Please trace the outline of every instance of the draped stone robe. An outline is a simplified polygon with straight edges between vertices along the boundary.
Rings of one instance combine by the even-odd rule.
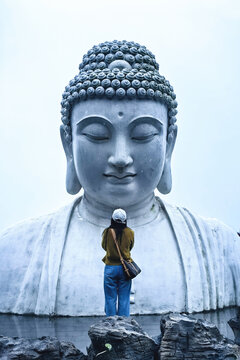
[[[104,315],[103,274],[103,264],[100,259],[105,255],[101,247],[101,234],[104,228],[82,222],[77,225],[83,232],[77,241],[77,247],[72,250],[75,255],[68,258],[68,254],[71,249],[67,247],[69,232],[78,238],[78,230],[70,230],[72,219],[81,198],[51,214],[30,220],[24,221],[6,230],[0,237],[0,312],[21,314],[32,313],[39,315],[55,314],[76,316],[81,315]],[[170,311],[176,311],[199,312],[205,310],[221,308],[240,304],[240,239],[234,231],[224,224],[214,219],[207,219],[194,215],[188,209],[171,206],[158,198],[159,205],[167,221],[176,252],[176,260],[169,271],[158,262],[158,249],[153,249],[152,254],[156,253],[155,259],[147,259],[145,243],[146,239],[143,239],[138,251],[138,238],[149,233],[147,241],[151,248],[151,238],[153,238],[153,246],[158,247],[158,239],[166,235],[159,232],[152,234],[154,227],[151,223],[142,228],[135,229],[135,255],[134,259],[142,269],[142,273],[134,280],[135,304],[131,306],[131,313],[162,313]],[[176,299],[175,303],[168,302],[168,293]],[[165,263],[170,262],[171,253]],[[77,265],[72,269],[76,269],[71,271],[74,261]],[[174,271],[176,275],[176,282],[174,285]],[[65,276],[62,267],[65,263]],[[161,280],[166,280],[163,286]],[[155,220],[155,227],[159,224]],[[168,275],[171,279],[168,284]],[[92,245],[93,240],[97,242]]]

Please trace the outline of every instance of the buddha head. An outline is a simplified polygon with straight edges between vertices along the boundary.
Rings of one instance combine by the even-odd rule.
[[[114,207],[127,207],[143,200],[157,188],[161,193],[166,194],[170,192],[172,187],[171,164],[171,158],[177,134],[176,118],[177,110],[176,96],[171,85],[158,71],[159,67],[153,54],[143,46],[133,42],[120,41],[102,43],[88,51],[79,67],[79,74],[70,81],[63,94],[62,103],[62,124],[60,128],[62,142],[67,160],[67,166],[66,187],[69,194],[77,194],[83,186],[85,194],[101,203]]]

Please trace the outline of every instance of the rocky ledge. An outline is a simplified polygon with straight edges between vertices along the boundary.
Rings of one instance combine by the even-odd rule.
[[[228,323],[229,325],[232,329],[235,336],[235,343],[239,345],[240,345],[240,307],[238,310],[238,313],[236,317],[229,320]]]
[[[162,339],[158,358],[162,360],[178,360],[182,359],[201,360],[207,359],[216,360],[214,359],[222,360],[226,359],[229,360],[240,359],[240,347],[230,340],[221,335],[218,329],[215,325],[205,321],[195,319],[185,315],[171,314],[171,315],[164,317],[161,322]]]
[[[194,360],[202,360],[206,359],[211,360],[231,360],[240,359],[240,346],[222,336],[216,326],[210,323],[201,320],[197,320],[186,315],[172,314],[162,318],[160,325],[161,333],[155,340],[146,334],[134,319],[117,316],[106,318],[91,326],[89,330],[89,336],[91,340],[91,346],[87,349],[88,355],[84,354],[71,343],[57,340],[56,338],[44,337],[37,339],[12,338],[0,336],[0,359],[5,360],[11,359],[18,360],[25,360],[29,359],[42,360],[55,360],[59,359],[66,360],[177,360],[189,359]]]
[[[159,346],[152,338],[148,336],[134,319],[122,317],[109,317],[91,326],[88,333],[91,340],[91,344],[88,351],[89,360],[98,359],[96,358],[107,360],[119,359],[138,360],[150,360],[154,358],[154,354],[156,354]],[[110,350],[108,348],[110,344]]]
[[[0,360],[27,360],[31,359],[38,360],[56,360],[60,359],[77,360],[86,360],[89,358],[75,347],[72,343],[63,341],[59,341],[58,339],[51,337],[42,337],[38,339],[28,339],[15,337],[11,338],[10,337],[0,336]]]

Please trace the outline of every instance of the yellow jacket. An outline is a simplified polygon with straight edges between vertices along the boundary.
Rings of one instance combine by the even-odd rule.
[[[121,263],[119,255],[112,234],[113,233],[107,228],[103,231],[102,236],[102,247],[106,252],[106,254],[102,260],[106,265],[120,265]],[[130,251],[133,247],[134,243],[134,231],[127,227],[122,230],[122,234],[121,238],[117,238],[118,244],[123,258],[128,261],[132,261]]]

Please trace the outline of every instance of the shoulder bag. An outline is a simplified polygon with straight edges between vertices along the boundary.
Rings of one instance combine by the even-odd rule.
[[[131,262],[124,259],[123,258],[116,238],[116,234],[114,230],[115,229],[110,228],[115,243],[119,254],[120,260],[122,264],[127,279],[132,279],[136,277],[141,271],[141,270],[138,266],[134,261]]]

